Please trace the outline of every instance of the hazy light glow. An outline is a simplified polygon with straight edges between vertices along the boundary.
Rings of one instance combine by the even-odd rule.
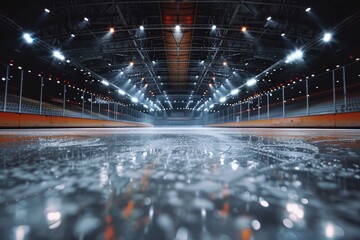
[[[237,89],[233,89],[231,92],[231,96],[232,94],[233,96],[238,94],[239,93],[239,89],[235,88]]]
[[[90,20],[86,17],[84,17],[84,20],[88,22]]]
[[[294,203],[287,203],[286,208],[288,212],[294,214],[294,217],[295,215],[297,219],[299,219],[303,219],[304,217],[304,211],[301,205]],[[296,219],[292,219],[292,220],[296,220]]]
[[[30,44],[33,43],[34,40],[29,33],[24,33],[23,36],[24,40],[28,43]]]
[[[118,93],[122,95],[125,95],[126,94],[124,90],[120,89],[118,89]]]
[[[175,29],[178,33],[181,29],[180,25],[176,25],[175,28]]]
[[[75,37],[75,34],[71,34],[71,37]]]
[[[298,49],[288,55],[285,61],[287,63],[289,63],[302,59],[303,55],[303,51]]]
[[[65,56],[59,51],[58,50],[54,50],[53,52],[53,56],[58,59],[62,61],[65,60]]]
[[[257,79],[253,78],[249,80],[246,82],[247,87],[248,86],[249,87],[255,85],[257,81],[255,80]]]
[[[327,238],[333,238],[335,234],[334,226],[331,224],[327,224],[325,227],[325,234]]]
[[[212,109],[214,106],[214,104],[211,104],[209,108]]]
[[[216,29],[216,25],[212,25],[212,30],[215,30]]]
[[[311,8],[310,7],[306,8],[305,12],[306,11],[307,12],[311,11]]]
[[[131,66],[135,65],[134,64],[134,62],[132,61],[128,64]]]
[[[50,10],[46,8],[43,10],[47,13],[50,13]]]
[[[139,27],[141,31],[144,31],[144,26],[142,25]]]
[[[114,33],[115,31],[115,30],[112,26],[109,30],[110,33]]]
[[[267,20],[270,21],[272,19],[270,15],[268,18],[267,16]]]
[[[282,33],[281,36],[284,37],[285,35],[285,33]]]
[[[241,30],[242,32],[246,32],[247,30],[247,28],[245,26],[241,28]]]
[[[222,97],[219,99],[220,103],[226,102],[225,101],[228,99],[226,97]]]
[[[330,33],[325,33],[323,39],[324,42],[329,42],[332,38],[332,34]]]

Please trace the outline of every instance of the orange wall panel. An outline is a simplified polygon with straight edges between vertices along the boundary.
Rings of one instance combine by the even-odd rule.
[[[75,118],[54,116],[50,116],[30,114],[6,113],[0,113],[0,127],[5,128],[25,128],[48,127],[147,127],[152,125],[147,124],[128,122],[118,122],[102,120],[88,119]]]
[[[321,115],[300,117],[286,118],[273,119],[263,120],[256,120],[241,122],[234,122],[218,124],[213,124],[208,126],[217,127],[305,127],[324,128],[347,127],[354,127],[356,128],[360,127],[360,112],[355,112],[353,113],[327,114]]]

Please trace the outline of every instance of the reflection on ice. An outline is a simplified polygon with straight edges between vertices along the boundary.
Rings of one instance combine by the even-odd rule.
[[[359,234],[360,188],[360,149],[340,146],[323,142],[310,142],[305,139],[283,136],[264,136],[231,131],[220,131],[213,129],[195,130],[140,132],[123,131],[97,134],[60,136],[40,136],[14,144],[3,144],[0,149],[2,159],[0,171],[0,232],[8,239],[66,239],[257,239],[322,239],[327,238],[356,239]]]

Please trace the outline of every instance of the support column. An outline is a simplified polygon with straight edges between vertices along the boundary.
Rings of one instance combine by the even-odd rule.
[[[66,85],[64,85],[63,94],[63,111],[62,115],[65,116],[66,101]]]
[[[260,119],[260,97],[258,97],[258,119]]]
[[[7,65],[6,73],[5,82],[5,87],[4,102],[4,111],[8,110],[7,109],[7,97],[8,89],[9,73],[9,65]]]
[[[269,93],[267,93],[267,119],[269,119],[270,118],[269,113]]]
[[[114,121],[116,121],[116,104],[114,101],[113,105],[114,109]]]
[[[309,116],[309,98],[308,83],[308,79],[306,79],[306,108],[307,116]]]
[[[21,113],[22,109],[22,103],[23,87],[23,80],[24,72],[22,68],[21,72],[20,81],[20,88],[19,99],[19,103],[18,112]]]
[[[101,110],[101,105],[99,101],[98,106],[98,118],[96,119],[100,119],[100,118],[101,114],[100,116]]]
[[[242,119],[242,103],[240,103],[240,118],[239,120],[241,123]]]
[[[335,88],[336,90],[335,81],[335,73],[333,69],[332,71],[332,79],[333,95],[333,109],[335,114],[336,112],[336,92]]]
[[[108,104],[108,112],[107,110],[108,114],[108,120],[110,120],[110,112],[109,114],[110,110],[110,103],[108,102],[107,106]]]
[[[248,100],[248,122],[250,119],[250,104]]]
[[[347,95],[346,84],[346,80],[345,67],[344,66],[342,67],[343,73],[343,88],[344,98],[344,102],[345,110],[347,110]]]
[[[285,92],[284,91],[285,87],[283,85],[282,90],[282,98],[283,112],[283,118],[285,118]]]
[[[93,96],[91,92],[90,94],[91,98],[91,102],[90,100],[91,104],[90,108],[92,109],[90,109],[91,111],[91,117],[92,119],[93,107]]]
[[[39,112],[40,116],[42,114],[43,98],[43,77],[41,76],[40,93],[40,98],[39,102],[40,100]]]
[[[81,118],[83,118],[84,112],[84,95],[85,91],[83,91],[82,98],[82,107]]]

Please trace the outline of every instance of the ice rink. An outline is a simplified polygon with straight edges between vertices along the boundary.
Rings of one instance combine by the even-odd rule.
[[[144,129],[78,129],[0,130],[0,203],[1,239],[53,239],[167,239],[171,240],[210,239],[218,240],[241,239],[360,239],[360,130],[292,129],[226,129],[204,128],[148,128]]]

